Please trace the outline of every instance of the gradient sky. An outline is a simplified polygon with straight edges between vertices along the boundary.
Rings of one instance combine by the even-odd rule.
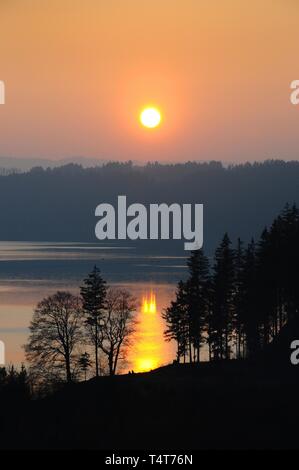
[[[299,2],[294,0],[130,0],[0,0],[0,79],[6,83],[6,104],[0,107],[0,156],[55,158],[81,156],[123,160],[205,160],[216,159],[230,162],[271,158],[298,159],[299,108],[290,104],[290,82],[299,78]],[[163,125],[154,131],[141,128],[138,119],[139,112],[148,102],[159,106],[163,114]]]

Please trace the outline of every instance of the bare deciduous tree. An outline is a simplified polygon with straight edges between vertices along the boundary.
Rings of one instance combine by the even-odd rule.
[[[109,375],[115,375],[118,363],[120,358],[124,358],[126,348],[129,344],[130,338],[135,329],[136,321],[134,317],[134,313],[137,307],[137,301],[128,291],[111,288],[107,290],[105,315],[101,318],[101,323],[99,343],[101,349],[108,358]]]
[[[62,373],[66,378],[67,382],[72,381],[74,374],[78,349],[82,338],[82,311],[80,299],[68,292],[58,292],[42,300],[37,306],[34,312],[33,319],[30,325],[30,334],[28,343],[25,346],[26,357],[30,364],[35,370],[44,371],[45,375],[54,373],[58,378]]]

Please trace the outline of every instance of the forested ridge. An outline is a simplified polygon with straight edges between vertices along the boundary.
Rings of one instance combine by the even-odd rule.
[[[269,225],[286,202],[299,204],[299,161],[287,162],[276,160],[260,163],[246,164],[224,167],[220,162],[169,164],[151,163],[144,166],[137,166],[130,163],[110,163],[100,167],[86,168],[73,164],[51,169],[34,168],[28,172],[0,176],[0,201],[1,219],[0,240],[61,241],[73,241],[96,242],[94,231],[96,220],[94,212],[98,204],[105,202],[117,205],[117,195],[127,195],[128,204],[136,202],[146,205],[152,203],[204,203],[204,245],[206,253],[211,255],[224,232],[228,232],[233,242],[239,237],[247,243],[250,236],[258,237],[265,225]],[[157,250],[183,252],[182,241],[140,241],[136,244],[138,248],[150,252]]]

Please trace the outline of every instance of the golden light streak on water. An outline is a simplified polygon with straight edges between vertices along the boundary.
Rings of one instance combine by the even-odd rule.
[[[145,372],[156,368],[164,364],[167,353],[168,345],[165,343],[163,335],[164,327],[164,323],[161,317],[161,313],[157,306],[156,295],[152,292],[151,292],[143,297],[141,309],[137,317],[138,324],[133,340],[133,345],[130,351],[128,358],[131,370],[135,372]]]
[[[156,301],[156,295],[151,292],[149,297],[147,296],[143,297],[142,308],[142,312],[146,314],[149,313],[155,314],[157,312]]]

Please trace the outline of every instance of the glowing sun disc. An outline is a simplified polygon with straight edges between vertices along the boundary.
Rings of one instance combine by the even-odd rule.
[[[150,108],[146,108],[141,112],[140,116],[140,120],[143,126],[147,127],[148,128],[154,128],[158,126],[160,124],[161,120],[161,114],[157,108],[149,107]]]

